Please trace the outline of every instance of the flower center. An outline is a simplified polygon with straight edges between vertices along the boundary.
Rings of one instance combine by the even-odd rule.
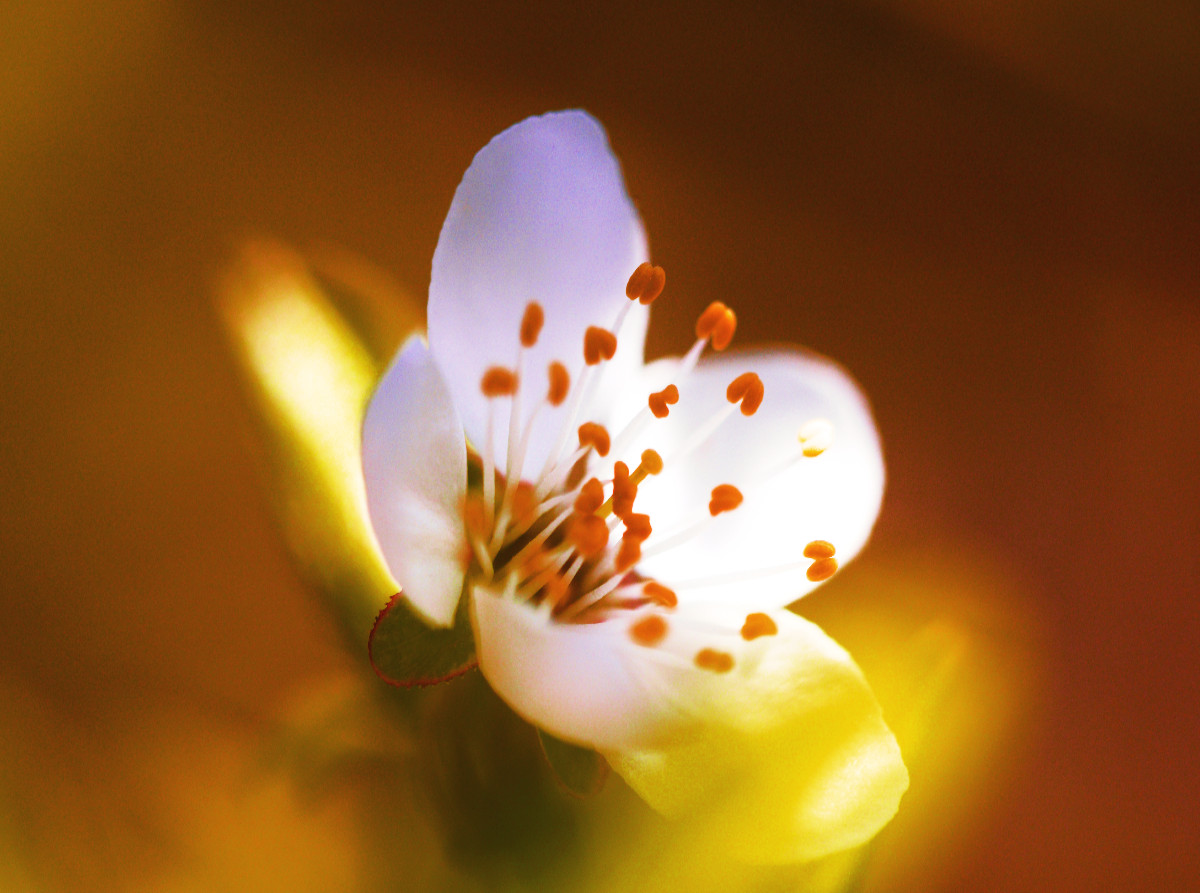
[[[739,410],[744,417],[754,416],[764,400],[764,382],[749,370],[729,381],[722,407],[696,428],[665,458],[654,449],[643,449],[635,467],[619,458],[647,428],[667,418],[680,399],[679,386],[690,376],[706,346],[723,352],[736,331],[736,314],[721,302],[713,302],[697,318],[693,347],[678,362],[670,384],[647,395],[645,405],[616,433],[607,430],[590,396],[618,347],[617,333],[634,303],[651,304],[666,286],[664,269],[644,262],[632,274],[625,289],[628,299],[611,328],[587,327],[573,376],[568,370],[569,357],[552,361],[547,369],[548,390],[536,396],[527,415],[522,417],[522,382],[527,350],[536,345],[546,316],[540,303],[529,302],[520,323],[518,353],[513,367],[489,367],[480,381],[480,390],[489,401],[488,431],[475,466],[482,471],[482,484],[469,490],[463,513],[469,546],[468,573],[478,583],[548,610],[553,621],[596,624],[621,613],[636,612],[628,633],[635,643],[654,648],[668,636],[668,615],[678,602],[677,592],[638,570],[642,558],[677,547],[743,505],[744,493],[732,482],[712,488],[706,512],[654,538],[650,515],[634,511],[640,486],[653,486],[651,479],[700,448]],[[535,422],[544,407],[563,407],[563,428],[541,471],[526,477],[524,459]],[[819,457],[832,439],[832,426],[817,419],[800,430],[797,460]],[[809,544],[804,550],[810,580],[826,579],[837,569],[833,546],[822,541]],[[493,455],[495,406],[498,400],[512,401],[504,456]],[[731,655],[706,648],[693,656],[697,667],[725,673],[734,666]],[[746,640],[775,633],[775,625],[766,614],[750,614],[741,633]],[[796,568],[794,563],[738,575],[740,580]]]

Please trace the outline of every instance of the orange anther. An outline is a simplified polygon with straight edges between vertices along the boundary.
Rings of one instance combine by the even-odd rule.
[[[637,494],[637,485],[631,478],[628,466],[623,461],[617,461],[614,467],[614,479],[612,501],[612,510],[617,517],[623,519],[632,513],[633,504]]]
[[[733,312],[721,302],[717,301],[710,304],[699,317],[696,324],[696,335],[698,339],[711,338],[712,347],[719,351],[724,350],[730,342],[736,329],[736,317]]]
[[[626,293],[629,300],[637,300],[643,293],[649,284],[653,274],[654,267],[649,261],[641,263],[634,271],[627,282]]]
[[[669,406],[678,402],[679,396],[678,389],[673,383],[660,391],[650,394],[648,400],[649,408],[656,418],[665,418],[669,413]]]
[[[617,346],[616,336],[611,332],[596,326],[589,326],[585,332],[584,343],[584,354],[586,365],[596,365],[603,360],[610,360],[614,356]]]
[[[517,391],[518,381],[516,374],[512,370],[494,365],[486,370],[481,380],[480,388],[485,397],[491,398],[503,396],[511,396]]]
[[[642,262],[630,277],[627,284],[626,295],[631,300],[637,300],[644,305],[652,303],[661,293],[665,286],[665,272],[662,267],[652,265],[648,262]]]
[[[727,388],[727,400],[731,403],[741,403],[740,409],[743,415],[750,416],[754,414],[762,403],[764,392],[764,386],[758,375],[752,372],[747,372],[740,375],[731,382]]]
[[[718,351],[722,351],[728,347],[736,330],[736,316],[732,310],[727,309],[715,327],[712,335],[711,346]]]
[[[835,547],[827,541],[817,540],[808,543],[805,547],[803,553],[804,557],[812,559],[819,559],[830,558],[835,555]]]
[[[640,468],[651,475],[658,475],[663,469],[664,465],[663,460],[658,452],[652,449],[645,449],[641,455],[641,459]]]
[[[520,326],[520,338],[522,346],[530,348],[536,345],[541,330],[544,323],[544,312],[540,304],[531,300],[526,306]]]
[[[623,537],[621,541],[615,561],[615,571],[619,574],[623,574],[635,566],[641,559],[641,549],[640,544],[637,540]]]
[[[514,519],[520,523],[527,524],[536,519],[535,512],[537,508],[537,501],[534,487],[530,482],[522,480],[518,483],[514,493],[512,511]]]
[[[648,514],[631,513],[622,518],[625,528],[623,538],[643,542],[650,536],[652,529]]]
[[[728,484],[720,484],[712,490],[709,506],[710,515],[715,516],[723,512],[730,511],[737,508],[743,502],[743,495],[735,486]]]
[[[572,517],[568,534],[568,540],[583,557],[590,559],[598,558],[603,552],[607,545],[609,537],[609,530],[604,520],[594,514],[577,514]]]
[[[568,393],[570,385],[570,376],[565,366],[557,361],[552,361],[548,368],[549,387],[546,400],[552,405],[557,407],[562,404]]]
[[[742,638],[748,641],[763,636],[778,634],[778,627],[771,617],[764,613],[752,613],[747,616],[741,631]]]
[[[719,673],[727,673],[734,667],[733,655],[705,647],[695,655],[694,662],[697,667]]]
[[[599,480],[593,477],[586,482],[580,489],[573,506],[575,511],[582,514],[593,514],[604,503],[604,491],[603,486]]]
[[[580,448],[593,447],[599,456],[603,457],[607,455],[611,445],[609,433],[602,425],[591,422],[587,422],[579,426],[578,433]]]
[[[655,581],[647,581],[643,587],[643,594],[650,599],[660,605],[671,608],[675,607],[678,603],[676,593],[667,587]]]
[[[808,569],[806,573],[807,578],[813,582],[820,582],[828,579],[834,575],[838,568],[838,563],[836,559],[831,557],[817,559]]]
[[[639,645],[650,647],[656,645],[664,639],[668,631],[668,626],[665,619],[658,615],[651,614],[644,617],[630,626],[629,633],[632,640]]]

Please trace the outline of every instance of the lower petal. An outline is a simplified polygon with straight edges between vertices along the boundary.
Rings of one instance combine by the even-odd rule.
[[[810,860],[866,842],[892,818],[909,780],[895,739],[883,720],[879,706],[857,666],[843,650],[814,625],[786,611],[770,615],[778,630],[767,646],[728,674],[728,686],[708,689],[708,719],[701,730],[668,746],[605,753],[611,765],[648,804],[670,817],[689,819],[697,832],[744,859],[764,864]]]

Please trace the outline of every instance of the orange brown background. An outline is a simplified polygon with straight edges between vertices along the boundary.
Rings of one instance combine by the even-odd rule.
[[[57,1],[7,4],[0,13],[0,550],[4,568],[0,679],[0,883],[15,889],[352,889],[362,868],[348,802],[309,802],[282,780],[247,782],[245,768],[265,728],[311,685],[364,670],[291,571],[261,491],[253,429],[213,307],[214,286],[245,236],[271,234],[305,247],[333,243],[367,256],[420,295],[442,218],[471,155],[501,129],[534,112],[582,105],[605,122],[670,285],[650,330],[651,355],[685,348],[687,320],[717,297],[739,309],[741,341],[796,340],[843,361],[871,395],[885,443],[890,488],[872,547],[810,606],[835,636],[848,613],[896,610],[911,622],[945,619],[970,629],[989,676],[958,761],[980,754],[968,787],[915,781],[909,798],[923,813],[912,846],[887,849],[872,890],[1188,890],[1200,884],[1200,685],[1200,300],[1200,11],[1184,1],[960,3],[920,0],[719,5],[615,3],[567,13],[556,4],[268,4]],[[854,652],[871,673],[869,635]]]

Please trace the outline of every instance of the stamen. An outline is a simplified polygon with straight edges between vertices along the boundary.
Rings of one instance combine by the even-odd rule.
[[[552,361],[548,368],[549,387],[546,400],[553,406],[558,407],[563,403],[569,391],[570,385],[570,374],[562,362]]]
[[[530,482],[522,480],[518,482],[513,496],[512,515],[514,522],[526,527],[537,520],[538,515],[537,511],[538,507],[534,489]]]
[[[523,347],[530,348],[536,345],[541,330],[544,323],[544,311],[539,303],[531,301],[526,306],[520,326],[520,340]]]
[[[747,616],[741,631],[742,638],[748,641],[764,636],[777,634],[778,627],[771,617],[764,613],[752,613]]]
[[[603,486],[597,478],[593,477],[586,482],[580,489],[579,493],[574,502],[574,510],[582,514],[593,514],[600,508],[604,501],[604,491]]]
[[[657,451],[650,449],[642,451],[640,464],[630,477],[634,485],[639,485],[649,475],[656,475],[660,473],[664,466],[663,460]]]
[[[627,464],[622,461],[617,461],[614,466],[613,494],[610,501],[613,514],[622,519],[632,513],[633,504],[637,494],[637,483],[632,480]]]
[[[658,644],[667,636],[668,626],[664,618],[655,614],[649,614],[630,626],[629,634],[634,643],[647,647],[652,647]]]
[[[830,558],[835,555],[836,551],[835,547],[829,542],[821,540],[809,542],[804,548],[803,553],[804,557],[812,559],[819,559]]]
[[[674,384],[670,384],[661,391],[649,394],[648,402],[649,408],[655,417],[660,419],[669,416],[669,406],[678,402],[679,396],[678,388]]]
[[[803,450],[803,455],[810,458],[821,455],[832,443],[834,435],[834,429],[832,423],[824,419],[816,419],[808,422],[801,428],[798,437]]]
[[[696,336],[698,340],[711,339],[713,350],[722,351],[729,345],[736,329],[736,315],[722,302],[717,301],[711,303],[700,315],[696,324]]]
[[[694,662],[697,667],[703,669],[718,673],[726,673],[733,669],[734,663],[732,655],[709,648],[704,648],[695,655]]]
[[[666,607],[672,608],[676,606],[678,602],[676,594],[673,590],[655,581],[649,581],[644,584],[642,591],[644,595],[656,603]]]
[[[721,484],[713,489],[708,507],[710,515],[715,516],[724,512],[736,509],[744,501],[741,493],[735,486],[728,484]]]
[[[609,535],[609,529],[603,519],[594,514],[577,514],[572,517],[567,536],[568,541],[573,545],[581,557],[589,559],[598,558],[604,551],[607,546]]]
[[[820,582],[828,579],[834,575],[838,568],[838,563],[836,559],[831,557],[817,559],[809,568],[806,573],[807,578],[813,582]]]
[[[641,548],[640,543],[637,539],[623,536],[614,563],[615,573],[622,575],[635,566],[641,559]]]
[[[762,402],[764,394],[764,386],[758,375],[752,372],[746,372],[734,379],[727,388],[726,397],[730,403],[741,403],[740,409],[744,416],[753,416]]]
[[[599,364],[603,360],[611,360],[615,353],[617,346],[617,340],[615,334],[597,326],[589,326],[585,332],[584,345],[584,357],[587,365],[592,366]]]
[[[631,300],[637,300],[644,305],[649,305],[660,295],[665,286],[665,270],[660,266],[655,266],[647,262],[642,262],[628,280],[626,291],[627,297]]]
[[[486,370],[481,380],[480,388],[485,397],[490,398],[505,396],[511,396],[517,391],[518,383],[517,375],[512,370],[498,366],[493,366]]]
[[[581,449],[591,446],[601,458],[607,456],[611,444],[608,432],[602,425],[592,422],[586,422],[578,428],[578,436]]]
[[[623,538],[636,540],[643,543],[653,533],[648,514],[631,513],[622,519],[625,526],[625,531]]]

